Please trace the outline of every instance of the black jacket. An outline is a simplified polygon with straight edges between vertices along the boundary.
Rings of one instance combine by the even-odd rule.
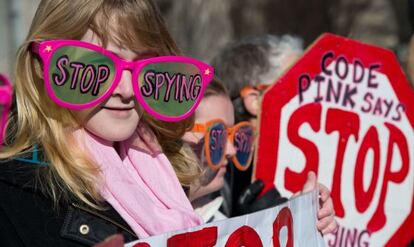
[[[28,246],[32,247],[65,246],[71,247],[80,246],[91,246],[114,234],[119,233],[123,234],[126,242],[137,240],[136,236],[128,225],[114,209],[109,204],[105,205],[106,211],[99,211],[83,204],[75,200],[68,202],[61,202],[58,206],[54,206],[53,200],[40,191],[35,182],[35,174],[41,169],[47,169],[49,168],[32,162],[21,160],[14,160],[4,163],[0,163],[0,246],[5,247],[13,247]]]

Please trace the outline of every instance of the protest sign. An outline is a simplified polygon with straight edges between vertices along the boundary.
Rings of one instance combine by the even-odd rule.
[[[285,246],[289,247],[296,246],[324,246],[324,242],[316,227],[316,214],[318,206],[317,197],[317,190],[311,192],[297,197],[279,206],[254,213],[207,224],[185,230],[168,233],[161,235],[148,238],[131,243],[126,244],[126,247],[190,247],[203,247],[224,246],[228,247],[232,246],[236,247],[240,246],[253,247]]]
[[[301,59],[264,94],[261,111],[255,177],[265,180],[268,187],[274,183],[284,196],[300,190],[304,183],[308,172],[315,171],[318,175],[318,179],[330,189],[337,217],[340,227],[337,233],[328,235],[326,239],[328,246],[405,246],[414,236],[413,192],[414,171],[413,167],[414,153],[414,94],[394,54],[388,50],[326,33],[318,39],[305,53]]]

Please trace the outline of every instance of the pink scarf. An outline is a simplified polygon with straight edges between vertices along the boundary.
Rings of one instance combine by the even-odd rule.
[[[131,138],[119,143],[119,155],[111,144],[82,129],[74,131],[74,136],[80,144],[84,144],[101,169],[103,181],[101,188],[101,194],[114,208],[130,226],[139,238],[143,238],[171,231],[200,225],[202,221],[200,217],[196,215],[179,182],[170,162],[162,152],[153,132],[145,124],[139,124],[137,130]]]

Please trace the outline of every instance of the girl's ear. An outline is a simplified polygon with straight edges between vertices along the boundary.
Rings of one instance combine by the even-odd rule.
[[[246,110],[252,115],[256,117],[258,113],[259,109],[259,93],[255,94],[250,94],[243,98],[243,103]]]

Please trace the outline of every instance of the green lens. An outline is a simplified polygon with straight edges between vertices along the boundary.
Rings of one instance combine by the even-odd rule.
[[[85,104],[94,101],[105,93],[110,87],[113,81],[115,74],[115,67],[114,62],[108,57],[91,49],[73,46],[63,46],[55,51],[49,65],[49,77],[53,91],[56,97],[69,104]]]
[[[164,116],[173,117],[181,116],[188,112],[200,96],[202,85],[202,77],[198,68],[191,64],[175,62],[162,62],[146,65],[140,73],[138,80],[140,92],[144,99],[151,109]]]

